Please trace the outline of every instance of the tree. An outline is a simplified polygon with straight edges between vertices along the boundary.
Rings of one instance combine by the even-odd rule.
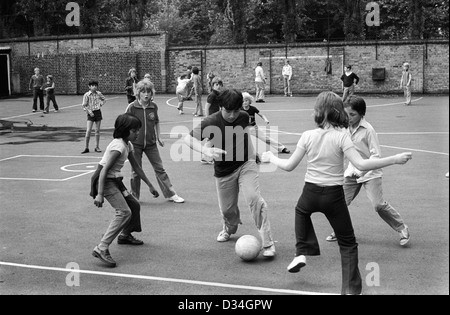
[[[346,40],[360,40],[364,39],[364,26],[362,16],[362,10],[363,12],[362,3],[360,0],[343,0],[344,14],[344,32]]]

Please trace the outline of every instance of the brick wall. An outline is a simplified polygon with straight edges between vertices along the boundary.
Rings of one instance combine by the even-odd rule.
[[[109,34],[89,36],[46,37],[42,38],[5,40],[0,41],[0,46],[11,46],[11,75],[18,86],[11,87],[16,94],[28,93],[28,87],[29,81],[35,67],[40,68],[43,75],[52,74],[55,79],[57,93],[64,94],[84,94],[88,89],[87,85],[90,80],[99,80],[99,90],[105,93],[124,93],[125,81],[132,66],[137,69],[138,77],[142,78],[146,73],[150,74],[157,90],[165,91],[166,82],[165,71],[160,70],[165,68],[167,39],[165,34],[130,33],[132,34]]]
[[[408,61],[411,65],[411,70],[413,77],[413,92],[418,93],[449,93],[449,50],[448,41],[409,41],[407,42],[351,42],[333,43],[329,45],[325,43],[286,45],[255,45],[228,47],[204,47],[200,50],[196,47],[172,47],[168,49],[169,57],[168,92],[174,93],[176,86],[176,78],[183,73],[188,64],[201,67],[204,85],[206,84],[206,75],[210,70],[220,75],[227,87],[254,92],[254,69],[258,61],[262,61],[265,74],[268,80],[268,93],[283,94],[283,83],[281,73],[285,58],[288,58],[293,69],[293,77],[291,83],[293,93],[316,93],[328,89],[340,92],[342,84],[340,78],[342,74],[344,64],[351,64],[354,71],[361,79],[358,89],[361,93],[400,93],[399,86],[403,63]],[[385,81],[373,81],[372,68],[385,68]],[[332,71],[331,75],[325,72],[327,58],[331,59]]]
[[[205,92],[206,90],[206,75],[210,70],[222,77],[226,87],[254,92],[254,69],[258,61],[262,61],[267,81],[267,93],[280,94],[284,92],[281,71],[287,57],[293,69],[292,89],[294,93],[315,93],[329,89],[337,92],[341,91],[341,77],[344,64],[352,64],[354,71],[361,79],[358,89],[360,93],[399,93],[399,83],[403,62],[410,62],[412,69],[414,93],[449,93],[449,48],[448,41],[416,41],[370,42],[299,43],[287,46],[278,44],[269,45],[168,47],[166,34],[130,33],[132,34],[108,34],[89,36],[50,37],[27,39],[0,40],[0,46],[11,46],[11,75],[16,85],[11,88],[16,93],[27,93],[29,80],[34,67],[40,67],[43,74],[54,74],[57,85],[57,93],[66,94],[81,94],[85,92],[88,80],[95,79],[99,81],[101,91],[105,93],[124,93],[124,82],[130,67],[135,67],[138,71],[138,76],[142,78],[146,72],[150,74],[158,93],[175,93],[177,77],[184,73],[188,65],[200,67]],[[372,68],[385,68],[386,75],[384,81],[375,81],[372,77]],[[327,59],[331,62],[331,75],[325,71]]]

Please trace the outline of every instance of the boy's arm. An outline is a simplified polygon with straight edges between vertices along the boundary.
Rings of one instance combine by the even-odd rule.
[[[221,149],[213,147],[204,147],[200,141],[194,137],[193,137],[189,134],[185,136],[184,141],[191,149],[204,154],[205,155],[210,158],[216,159],[217,158],[224,154],[227,154],[227,152]]]
[[[265,115],[258,113],[257,114],[266,122],[264,123],[269,124],[269,121]]]
[[[411,73],[408,72],[408,79],[407,86],[410,86],[411,85],[412,77]]]
[[[206,102],[205,109],[205,115],[208,116],[209,116],[209,111],[211,104],[208,102]]]
[[[159,122],[156,122],[155,125],[155,130],[156,138],[158,142],[161,147],[164,147],[164,142],[160,137],[160,126]]]
[[[355,81],[355,85],[359,85],[358,84],[360,80],[360,78],[355,74],[354,73]]]

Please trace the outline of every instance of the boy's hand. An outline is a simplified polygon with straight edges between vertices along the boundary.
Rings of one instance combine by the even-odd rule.
[[[264,152],[261,157],[261,161],[264,163],[270,163],[271,156],[272,157],[275,155],[270,151],[267,152]]]
[[[150,188],[149,186],[150,192],[153,196],[154,198],[158,198],[159,196],[159,194],[157,190],[152,186]]]
[[[100,206],[101,208],[104,202],[104,197],[101,195],[97,195],[94,202],[95,205],[100,208]]]
[[[221,155],[226,154],[227,154],[227,152],[221,149],[213,147],[214,148],[208,148],[202,152],[203,154],[209,158],[214,159],[216,159],[220,157]]]
[[[395,164],[405,164],[410,160],[412,159],[412,152],[406,152],[402,153],[395,155]]]

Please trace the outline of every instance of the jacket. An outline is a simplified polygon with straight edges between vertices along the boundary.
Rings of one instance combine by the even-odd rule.
[[[147,108],[144,109],[137,100],[128,105],[126,112],[134,115],[140,119],[142,126],[137,139],[132,143],[135,147],[144,148],[154,145],[157,143],[156,131],[155,127],[159,122],[158,110],[158,106],[154,103],[150,102]]]

